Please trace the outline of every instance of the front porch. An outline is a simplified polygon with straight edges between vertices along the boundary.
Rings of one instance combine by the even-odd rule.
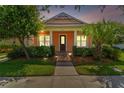
[[[55,55],[56,62],[72,62],[73,58],[72,60],[72,52],[56,52]]]

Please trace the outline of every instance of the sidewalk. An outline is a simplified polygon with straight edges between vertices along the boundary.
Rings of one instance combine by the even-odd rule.
[[[17,81],[11,82],[1,87],[12,88],[101,88],[105,86],[104,84],[99,82],[98,79],[98,77],[96,76],[39,76],[37,77],[26,77],[23,79],[21,79]]]

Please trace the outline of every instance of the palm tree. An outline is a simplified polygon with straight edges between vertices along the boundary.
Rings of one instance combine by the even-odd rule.
[[[108,21],[106,21],[102,20],[104,21],[94,24],[87,24],[82,26],[82,30],[84,34],[88,36],[90,35],[92,37],[92,41],[95,46],[95,50],[94,57],[101,60],[102,54],[102,47],[105,43],[106,44],[112,45],[116,40],[116,33],[118,28],[119,30],[119,23],[112,22]]]

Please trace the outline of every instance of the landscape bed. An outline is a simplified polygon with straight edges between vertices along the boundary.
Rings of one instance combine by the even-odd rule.
[[[77,72],[79,73],[77,74],[84,75],[101,75],[99,76],[106,75],[124,75],[124,66],[109,66],[105,65],[107,66],[101,65],[102,66],[92,65],[86,65],[82,66],[77,66],[75,67]],[[115,71],[114,68],[116,68],[121,71],[123,72],[121,72]]]
[[[124,75],[124,51],[119,58],[117,59],[119,60],[107,59],[104,58],[102,62],[100,61],[96,61],[92,58],[94,57],[75,57],[75,62],[72,63],[74,64],[76,71],[79,73],[77,74],[84,75]]]
[[[13,59],[15,60],[11,60],[6,62],[0,63],[0,75],[1,77],[6,76],[11,76],[9,77],[14,76],[14,77],[19,76],[46,76],[53,75],[55,66],[54,67],[55,63],[50,61],[50,60],[45,61],[41,59],[33,59],[29,60],[21,59]]]

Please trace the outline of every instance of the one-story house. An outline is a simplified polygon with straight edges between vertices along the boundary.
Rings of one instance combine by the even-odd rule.
[[[90,36],[86,37],[83,33],[82,31],[81,33],[81,26],[86,23],[68,14],[63,12],[45,21],[46,28],[45,29],[45,30],[40,31],[38,35],[38,36],[33,39],[33,45],[40,46],[55,46],[55,52],[72,52],[73,48],[73,46],[82,47],[91,47],[92,45],[92,41]]]

